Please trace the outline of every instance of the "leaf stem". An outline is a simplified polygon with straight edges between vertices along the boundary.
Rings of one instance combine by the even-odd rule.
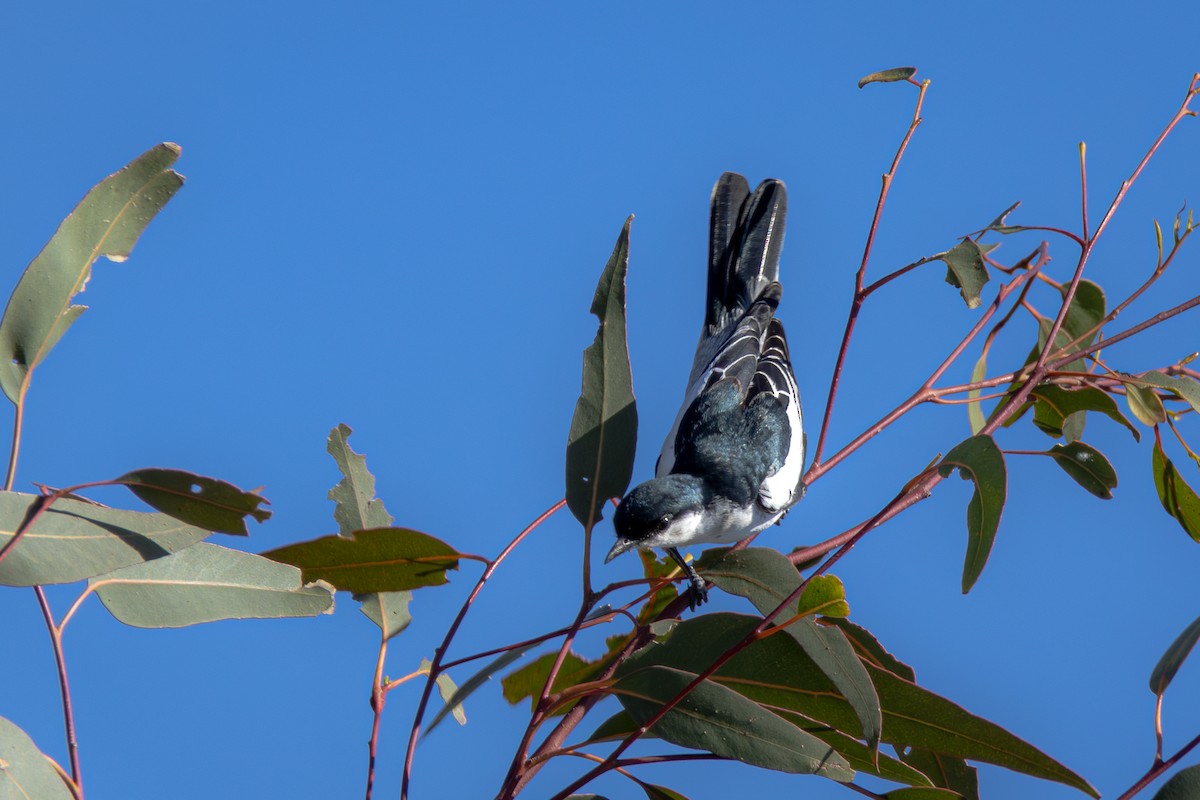
[[[42,586],[34,586],[34,590],[50,636],[58,674],[63,708],[65,733],[71,767],[71,777],[76,789],[76,797],[83,800],[83,787],[75,725],[73,715],[71,698],[62,642],[62,632],[56,625]]]

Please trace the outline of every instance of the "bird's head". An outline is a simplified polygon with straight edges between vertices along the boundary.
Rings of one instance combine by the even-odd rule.
[[[702,522],[702,514],[709,492],[703,480],[695,476],[683,474],[669,474],[638,485],[621,501],[613,517],[617,540],[605,559],[606,563],[622,553],[633,548],[671,547],[686,544],[694,538]]]

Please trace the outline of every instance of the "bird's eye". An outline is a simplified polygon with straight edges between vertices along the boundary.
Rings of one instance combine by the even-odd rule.
[[[660,532],[666,529],[671,523],[673,518],[673,514],[665,514],[656,521],[654,528],[655,532]]]

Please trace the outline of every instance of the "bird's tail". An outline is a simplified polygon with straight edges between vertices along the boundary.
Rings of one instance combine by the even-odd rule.
[[[717,336],[731,324],[736,324],[767,287],[779,281],[779,261],[784,235],[787,199],[784,183],[773,179],[764,180],[752,194],[746,180],[742,175],[728,172],[722,175],[714,187],[711,200],[709,264],[705,336]]]

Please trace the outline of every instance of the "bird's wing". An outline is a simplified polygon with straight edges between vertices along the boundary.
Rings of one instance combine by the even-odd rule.
[[[759,503],[765,510],[774,511],[785,509],[800,499],[802,492],[802,477],[805,454],[805,440],[799,391],[791,365],[789,352],[783,325],[777,319],[771,318],[748,396],[748,401],[759,395],[770,395],[780,402],[787,420],[790,439],[783,462],[776,471],[765,479],[759,491]]]

